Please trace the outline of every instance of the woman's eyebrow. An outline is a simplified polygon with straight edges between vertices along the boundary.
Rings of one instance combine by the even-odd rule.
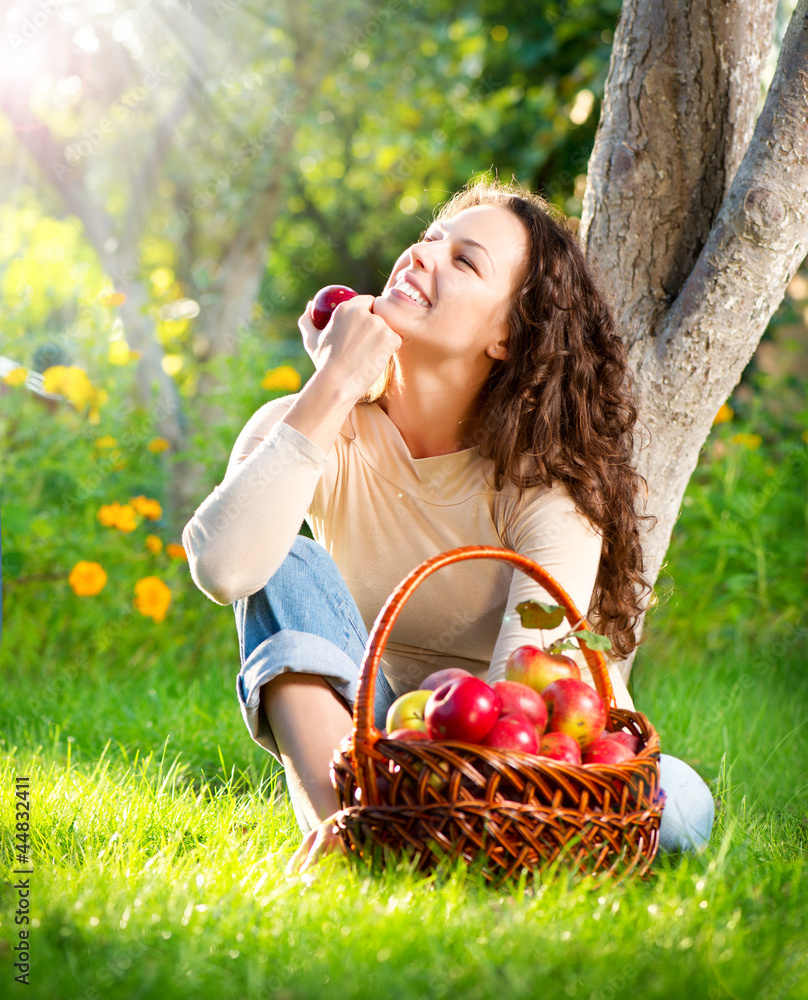
[[[492,259],[487,249],[480,243],[468,237],[456,237],[457,241],[461,244],[479,249],[485,253],[491,265],[492,269],[495,273],[496,269]],[[449,230],[441,223],[435,223],[442,231],[448,235],[451,235]]]

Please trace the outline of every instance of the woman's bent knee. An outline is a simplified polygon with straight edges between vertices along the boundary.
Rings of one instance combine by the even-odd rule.
[[[715,802],[709,787],[693,768],[680,759],[667,754],[660,754],[660,787],[665,791],[666,799],[661,818],[659,836],[660,850],[665,853],[680,852],[696,852],[704,848],[709,841],[715,816]]]

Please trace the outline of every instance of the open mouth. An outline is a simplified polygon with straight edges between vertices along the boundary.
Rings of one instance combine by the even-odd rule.
[[[422,307],[429,308],[431,304],[429,301],[417,287],[405,277],[399,276],[391,290],[398,292],[406,296],[418,305]]]

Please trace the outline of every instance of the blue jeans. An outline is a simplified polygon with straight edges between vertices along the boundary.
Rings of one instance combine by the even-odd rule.
[[[261,686],[284,672],[322,675],[352,712],[357,692],[359,671],[368,639],[362,617],[333,559],[321,545],[304,536],[297,536],[288,557],[261,591],[233,603],[242,665],[235,684],[241,711],[252,739],[283,763],[260,700]],[[660,784],[667,794],[660,825],[660,849],[665,852],[697,850],[708,843],[714,819],[714,799],[704,780],[686,762],[664,753],[660,755]],[[387,710],[396,698],[381,668],[377,673],[374,709],[374,723],[380,730],[385,726]]]

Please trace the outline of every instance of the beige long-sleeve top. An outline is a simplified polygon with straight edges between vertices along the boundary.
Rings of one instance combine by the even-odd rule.
[[[224,479],[197,509],[181,535],[195,584],[217,604],[229,604],[262,588],[286,557],[305,518],[315,539],[332,555],[369,631],[388,596],[415,566],[444,550],[478,543],[512,549],[533,559],[557,579],[584,615],[589,611],[603,540],[589,520],[575,509],[573,498],[562,483],[530,489],[518,501],[513,487],[495,492],[486,480],[492,464],[482,459],[477,447],[435,457],[413,459],[396,425],[377,404],[356,404],[328,454],[294,428],[280,422],[297,397],[292,395],[265,403],[246,424],[234,445]],[[398,619],[383,654],[382,667],[396,695],[415,689],[432,671],[457,665],[490,682],[503,678],[508,655],[521,644],[545,645],[568,630],[567,622],[553,630],[524,629],[514,608],[527,598],[556,603],[524,573],[498,561],[480,559],[446,567],[429,577],[409,600]],[[608,669],[619,707],[634,708],[616,665]],[[588,683],[593,682],[581,651],[572,654]]]

